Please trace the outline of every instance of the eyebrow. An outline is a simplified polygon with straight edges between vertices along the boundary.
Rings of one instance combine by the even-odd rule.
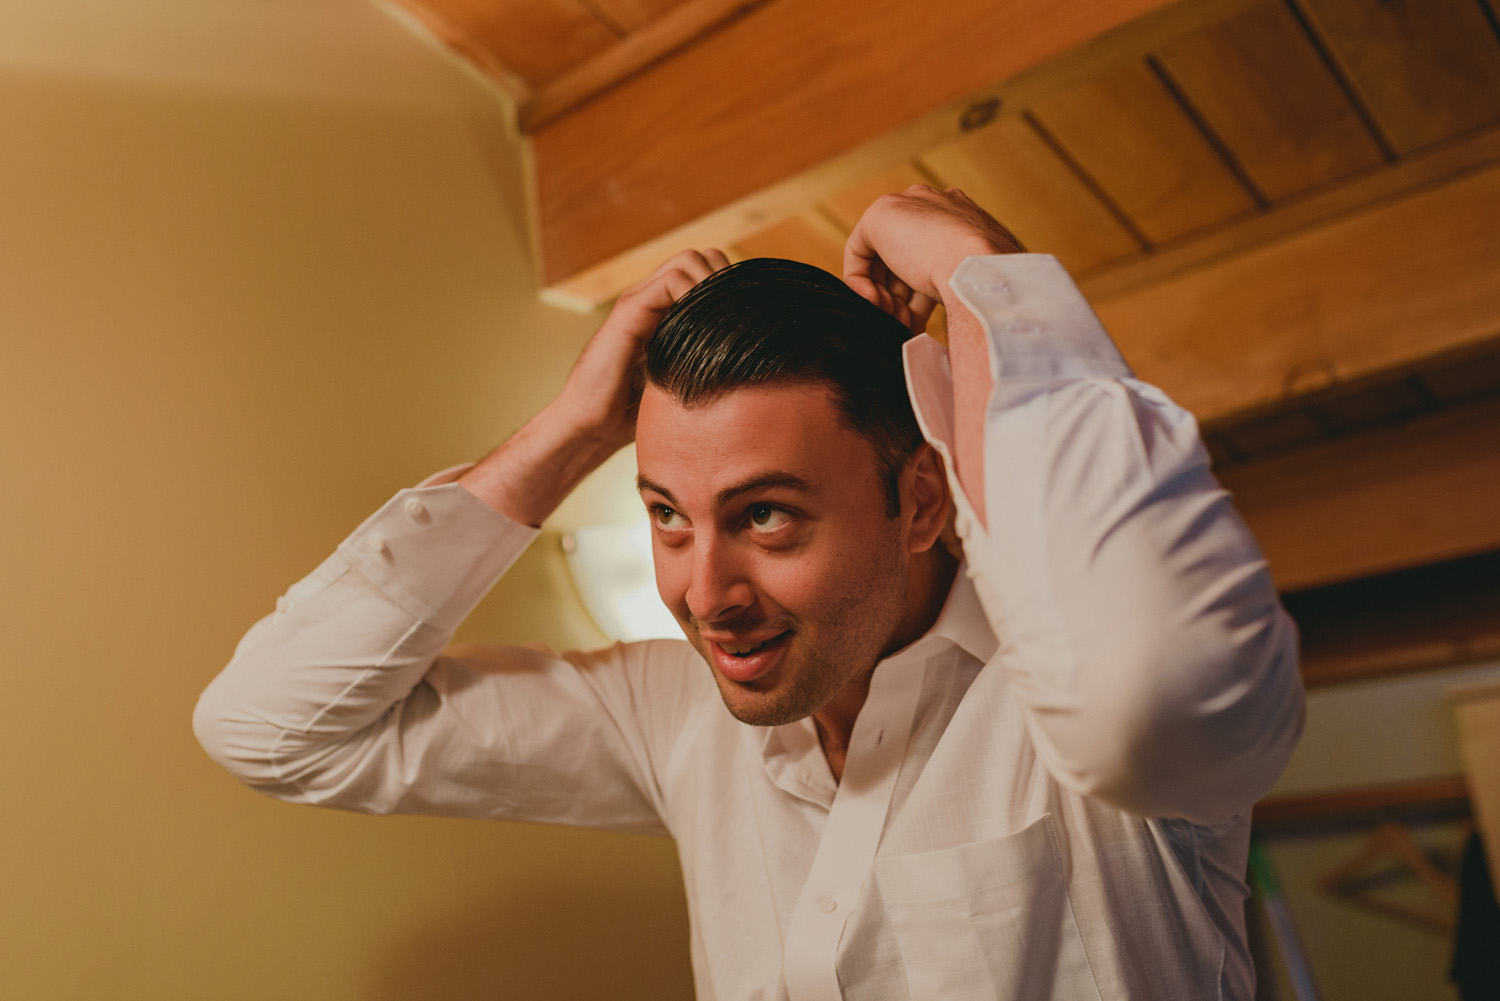
[[[714,500],[717,507],[743,494],[769,488],[782,488],[808,495],[815,495],[819,490],[807,480],[793,473],[782,471],[766,471],[719,491]],[[638,491],[650,490],[659,494],[675,506],[678,502],[670,490],[642,475],[638,475],[636,483]]]

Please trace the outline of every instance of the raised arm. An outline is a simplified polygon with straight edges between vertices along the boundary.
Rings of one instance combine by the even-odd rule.
[[[458,813],[640,830],[660,830],[650,733],[672,733],[671,721],[648,716],[676,711],[675,685],[702,672],[673,671],[672,650],[652,644],[566,657],[526,648],[481,646],[448,649],[454,630],[537,533],[535,528],[581,478],[634,436],[637,354],[664,311],[698,281],[726,263],[721,253],[679,255],[623,297],[582,354],[560,395],[504,445],[461,474],[441,474],[419,487],[402,491],[351,534],[331,557],[278,600],[276,610],[254,625],[197,704],[193,726],[208,753],[248,785],[283,799],[374,812]]]
[[[893,314],[919,323],[939,300],[948,312],[949,347],[921,337],[908,346],[908,378],[923,429],[956,468],[959,527],[976,586],[1001,645],[1003,664],[1024,703],[1037,751],[1059,782],[1137,813],[1215,823],[1247,809],[1277,778],[1300,733],[1303,707],[1294,628],[1281,608],[1258,547],[1210,471],[1193,419],[1155,388],[1136,381],[1068,276],[1050,256],[1011,253],[1018,245],[961,194],[918,187],[877,201],[857,225],[846,251],[847,281]]]
[[[685,251],[664,263],[650,277],[623,293],[576,363],[558,397],[511,438],[465,473],[458,482],[471,493],[521,524],[539,526],[583,478],[635,437],[635,411],[641,395],[636,371],[643,346],[670,307],[700,281],[729,264],[721,250]]]
[[[845,245],[845,280],[853,289],[920,333],[939,302],[945,305],[955,408],[966,417],[958,422],[948,459],[982,524],[987,518],[984,501],[983,417],[993,385],[984,330],[966,304],[952,293],[948,280],[967,257],[1021,252],[1022,246],[1015,236],[956,189],[941,193],[920,184],[899,195],[888,195],[877,201],[860,219]]]

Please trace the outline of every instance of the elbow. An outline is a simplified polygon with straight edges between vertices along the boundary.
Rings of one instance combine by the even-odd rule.
[[[215,686],[211,686],[200,695],[193,711],[191,723],[194,734],[200,746],[213,761],[232,771],[232,758],[228,751],[230,744],[226,714],[222,710],[216,695]]]
[[[1220,649],[1214,657],[1183,660],[1181,648],[1143,651],[1141,664],[1115,672],[1121,690],[1103,690],[1079,710],[1073,725],[1078,750],[1058,777],[1074,790],[1141,816],[1180,818],[1203,824],[1218,823],[1245,812],[1270,790],[1287,763],[1304,727],[1305,704],[1298,666],[1296,632],[1290,621],[1280,616],[1248,641]]]
[[[270,794],[279,794],[283,787],[273,755],[280,733],[278,729],[238,711],[226,696],[224,681],[221,677],[208,687],[199,698],[192,715],[193,732],[203,750],[211,759],[244,784]]]

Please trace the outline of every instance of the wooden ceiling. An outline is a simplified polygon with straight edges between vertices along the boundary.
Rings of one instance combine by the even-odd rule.
[[[841,239],[873,195],[917,182],[962,187],[1038,249],[1055,254],[1082,278],[1113,290],[1106,276],[1193,239],[1244,224],[1342,184],[1354,183],[1500,121],[1500,44],[1491,0],[1105,0],[1073,5],[1022,0],[955,4],[958,36],[931,31],[924,50],[954,46],[949,60],[993,63],[934,96],[957,98],[962,115],[889,148],[856,148],[866,133],[853,131],[829,148],[821,136],[879,116],[883,109],[857,106],[858,93],[806,84],[842,61],[912,63],[914,46],[861,44],[857,34],[866,24],[919,37],[934,14],[915,15],[908,4],[816,0],[396,0],[513,96],[535,152],[538,239],[544,283],[555,297],[593,306],[608,300],[683,238],[710,237],[739,253],[802,257],[837,271]],[[1034,44],[1010,65],[1014,78],[995,77],[1007,64],[975,53]],[[753,148],[736,145],[739,132],[765,126],[768,113],[778,127]],[[711,137],[695,145],[662,140],[676,128]],[[717,177],[706,184],[681,165],[694,157]],[[835,153],[843,160],[821,177],[802,147],[826,162]],[[1050,22],[1086,16],[1096,22],[1068,32]],[[927,108],[915,104],[888,125],[909,124]],[[840,25],[841,6],[861,12],[859,23]],[[1367,188],[1344,203],[1390,193]],[[994,9],[1006,17],[986,22],[976,12]],[[731,102],[714,104],[721,92],[738,87]],[[795,112],[775,119],[778,102]]]
[[[724,246],[734,256],[789,256],[839,271],[843,237],[874,196],[918,182],[960,187],[1013,228],[1033,250],[1056,254],[1071,270],[1140,376],[1163,387],[1201,419],[1221,477],[1236,493],[1284,588],[1305,588],[1500,549],[1500,157],[1500,28],[1493,0],[951,0],[922,10],[904,0],[395,0],[513,96],[531,153],[539,274],[552,301],[598,306],[682,246]]]
[[[1059,256],[1097,304],[1231,249],[1412,190],[1495,159],[1500,150],[1485,129],[1500,121],[1500,44],[1487,8],[1474,0],[1403,5],[1361,0],[1274,0],[1257,4],[1079,85],[1015,109],[987,127],[896,166],[736,243],[742,254],[799,257],[837,271],[843,236],[873,196],[917,182],[960,187],[1009,224],[1032,248]],[[1445,162],[1426,155],[1441,147]]]
[[[752,10],[768,0],[391,0],[512,96],[518,102],[518,118],[524,131],[532,132],[616,84]]]
[[[1387,3],[1376,0],[1268,0],[1067,89],[1005,112],[993,124],[904,162],[738,243],[745,253],[787,256],[789,250],[837,271],[842,237],[873,196],[917,182],[960,187],[1013,228],[1032,249],[1053,253],[1085,282],[1215,230],[1226,229],[1341,184],[1367,179],[1420,153],[1500,122],[1500,38],[1481,0]]]

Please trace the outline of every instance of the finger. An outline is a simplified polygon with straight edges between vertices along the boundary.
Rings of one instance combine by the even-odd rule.
[[[703,270],[697,267],[674,270],[663,276],[661,284],[666,289],[668,300],[666,308],[668,308],[686,295],[703,279],[707,277],[707,273],[699,273]]]
[[[908,301],[916,294],[912,288],[898,276],[887,271],[887,276],[882,284],[897,298],[903,301]]]
[[[867,278],[860,276],[846,277],[845,282],[852,290],[877,307],[881,307],[879,288]]]
[[[880,260],[870,241],[865,223],[865,216],[862,216],[845,242],[843,265],[844,277],[847,284],[853,278],[862,278],[873,283],[876,279],[872,273],[872,266]]]
[[[722,250],[715,248],[710,248],[702,253],[704,257],[715,272],[728,267],[730,263],[726,255]]]
[[[672,266],[664,271],[663,275],[677,273],[689,275],[695,283],[712,274],[715,269],[702,252],[695,250],[688,250],[677,255],[669,262]]]
[[[854,276],[846,280],[846,284],[858,294],[909,328],[914,321],[912,313],[906,301],[894,295],[886,285],[876,283],[862,276]]]
[[[664,265],[648,280],[635,286],[622,295],[610,317],[642,335],[649,333],[656,321],[696,284],[698,279],[687,269],[685,262],[678,262],[670,266]]]
[[[913,315],[908,305],[905,301],[888,296],[886,311],[896,320],[908,329],[912,329]]]
[[[906,304],[909,315],[907,322],[908,328],[914,333],[920,333],[925,331],[928,323],[940,300],[916,292]]]
[[[648,276],[632,288],[641,288],[659,280],[669,272],[676,271],[698,272],[705,278],[713,269],[702,253],[696,250],[685,250],[675,255],[662,263]]]

